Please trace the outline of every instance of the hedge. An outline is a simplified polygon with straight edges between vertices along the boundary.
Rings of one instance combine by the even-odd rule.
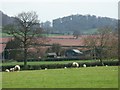
[[[89,59],[84,57],[82,58],[72,57],[74,58],[63,57],[65,58],[61,57],[63,58],[48,58],[36,59],[29,59],[27,60],[28,62],[31,61],[29,62],[34,61],[64,61],[67,60],[65,61],[70,60],[68,61],[73,60],[90,60],[90,57]],[[23,60],[16,60],[19,62],[23,62]]]
[[[20,65],[22,71],[23,70],[37,70],[46,69],[44,68],[50,69],[54,69],[67,67],[68,68],[72,68],[72,63],[67,63],[69,64],[50,64],[36,65],[27,65],[27,68],[25,69],[24,66],[25,65]],[[82,63],[84,62],[80,63],[79,62],[80,67],[83,67],[83,64],[86,64],[87,67],[97,66],[101,66],[103,65],[99,62],[88,62]],[[118,66],[119,64],[119,62],[117,61],[106,61],[105,60],[104,65],[113,66]],[[6,70],[4,69],[9,69],[15,67],[12,65],[8,65],[10,66],[4,66],[0,67],[1,70],[4,71]]]

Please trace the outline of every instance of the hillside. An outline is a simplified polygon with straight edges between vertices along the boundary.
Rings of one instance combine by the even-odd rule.
[[[78,14],[76,15],[72,15],[60,18],[55,19],[51,22],[49,21],[42,23],[41,22],[41,27],[47,31],[49,33],[57,33],[68,34],[72,34],[77,31],[77,32],[85,34],[87,33],[88,34],[96,32],[97,29],[102,27],[109,26],[113,28],[113,29],[117,27],[117,20],[112,18],[104,17],[98,17],[94,15],[82,15]],[[15,21],[14,17],[11,17],[5,14],[1,11],[0,12],[0,13],[2,17],[2,26],[3,26],[14,23]]]
[[[53,22],[53,28],[59,32],[64,33],[62,32],[67,33],[73,33],[75,31],[80,31],[78,32],[83,33],[90,32],[88,33],[94,32],[99,28],[107,26],[109,26],[113,28],[115,28],[117,25],[117,20],[112,18],[104,17],[98,17],[94,15],[82,15],[76,14],[78,15],[72,15],[60,18],[54,19]]]
[[[2,17],[2,24],[0,24],[0,25],[4,26],[10,24],[12,24],[14,21],[14,17],[11,17],[5,14],[1,11],[0,10],[0,14]]]

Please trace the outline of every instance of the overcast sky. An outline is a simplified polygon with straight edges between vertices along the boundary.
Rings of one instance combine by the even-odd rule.
[[[0,10],[4,12],[6,14],[10,16],[14,16],[24,11],[36,11],[39,16],[40,21],[44,21],[43,22],[48,20],[51,21],[54,19],[61,17],[70,15],[79,14],[85,15],[87,14],[99,16],[115,18],[118,18],[118,1],[120,0],[0,0],[1,4],[0,8],[1,8]]]

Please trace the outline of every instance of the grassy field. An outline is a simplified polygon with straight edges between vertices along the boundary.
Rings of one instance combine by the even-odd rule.
[[[4,72],[2,74],[2,81],[3,79],[2,87],[5,88],[117,88],[118,86],[118,67],[116,66],[105,67],[105,66],[103,67],[93,67],[81,68],[57,69],[39,70],[29,71],[11,72],[10,73]]]
[[[53,36],[60,36],[64,34],[41,34],[44,36],[52,37]],[[0,36],[3,37],[12,37],[12,35],[9,35],[5,33],[1,32],[0,31]]]
[[[92,28],[94,29],[90,29],[84,32],[86,34],[92,34],[96,33],[98,29],[96,28]]]

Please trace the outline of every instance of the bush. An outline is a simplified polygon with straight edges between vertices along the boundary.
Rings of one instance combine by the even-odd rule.
[[[66,57],[62,58],[64,57],[60,58],[48,58],[36,59],[30,59],[26,60],[29,62],[30,60],[30,62],[33,61],[67,61],[70,60],[68,61],[73,60],[71,61],[76,60],[89,60],[89,59],[84,57],[80,58],[75,57],[71,58]],[[19,62],[23,62],[23,60],[19,59],[20,60],[16,60]]]
[[[39,70],[47,68],[48,69],[54,69],[68,67],[66,68],[71,68],[72,67],[72,63],[67,63],[69,64],[50,64],[36,65],[28,65],[26,69],[24,69],[24,67],[25,66],[21,65],[20,64],[21,70]],[[100,62],[84,62],[86,63],[83,62],[78,64],[80,65],[78,66],[83,67],[83,64],[86,64],[87,67],[97,66],[95,65],[99,66],[103,66],[102,65]],[[105,64],[103,65],[113,66],[118,66],[119,65],[119,61],[107,61],[103,63]],[[2,66],[2,71],[6,71],[4,70],[9,69],[15,66],[11,65],[8,65],[10,66]]]

